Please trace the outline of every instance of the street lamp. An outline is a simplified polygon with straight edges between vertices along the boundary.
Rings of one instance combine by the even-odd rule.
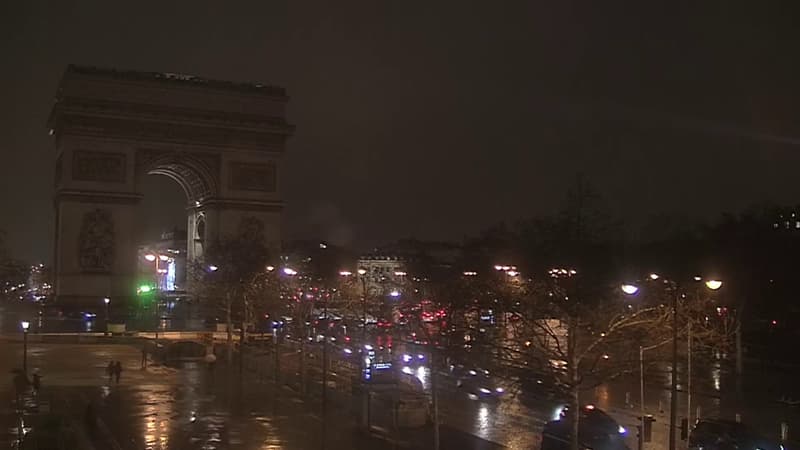
[[[639,291],[639,287],[635,285],[631,284],[621,284],[621,289],[625,294],[630,295],[634,295]]]
[[[30,324],[28,321],[21,321],[20,325],[23,331],[23,372],[27,375],[27,340],[28,332]]]
[[[105,334],[108,335],[109,331],[109,307],[110,301],[111,301],[109,297],[104,297],[103,300],[105,308],[105,324],[106,330]]]
[[[676,446],[675,433],[677,418],[677,391],[678,331],[677,316],[678,300],[681,296],[681,286],[676,282],[669,280],[664,280],[674,292],[671,297],[672,335],[672,349],[670,403],[669,436],[669,450],[675,450]],[[689,322],[687,333],[688,357],[687,370],[687,408],[689,412],[688,421],[691,415],[691,347],[692,343],[691,322]],[[640,401],[642,426],[644,426],[644,395],[643,352],[650,349],[640,346],[639,352],[640,364]],[[711,279],[705,281],[705,285],[709,290],[716,291],[722,287],[722,281]],[[620,287],[627,295],[635,295],[640,288],[631,284],[624,284]],[[657,280],[661,278],[658,274],[652,273],[648,276],[650,280]],[[694,280],[698,282],[702,281],[701,277],[695,275]]]

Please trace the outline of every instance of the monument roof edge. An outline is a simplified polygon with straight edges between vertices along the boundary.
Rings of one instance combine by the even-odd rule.
[[[288,98],[286,88],[259,83],[234,82],[210,79],[192,75],[166,72],[153,72],[126,70],[69,64],[64,76],[79,75],[130,81],[145,81],[165,83],[195,87],[223,90],[245,93],[253,93],[277,97]]]

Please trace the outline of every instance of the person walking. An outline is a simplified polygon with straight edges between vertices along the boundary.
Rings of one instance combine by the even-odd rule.
[[[144,369],[147,367],[147,346],[145,342],[142,347],[142,351],[141,368]]]
[[[112,359],[112,361],[109,361],[108,366],[107,364],[106,370],[108,378],[108,381],[110,384],[115,373],[115,363]]]
[[[89,436],[94,436],[97,423],[97,417],[93,406],[91,402],[88,404],[84,414],[85,426]]]
[[[116,361],[114,368],[114,373],[116,384],[119,384],[120,379],[122,371],[122,366],[120,361]]]
[[[38,368],[35,368],[32,377],[32,386],[36,394],[38,394],[40,390],[41,386],[41,375]]]

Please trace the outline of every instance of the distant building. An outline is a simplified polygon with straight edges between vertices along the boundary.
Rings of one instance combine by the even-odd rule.
[[[406,261],[398,256],[380,255],[371,255],[363,256],[358,259],[357,266],[359,271],[364,271],[363,275],[368,292],[377,293],[383,293],[383,291],[405,284],[408,274],[408,267]]]
[[[138,258],[139,284],[147,284],[152,288],[162,292],[181,292],[186,290],[187,248],[187,234],[185,230],[176,229],[162,233],[160,240],[144,244],[139,247]]]
[[[795,230],[800,231],[800,214],[793,208],[786,208],[776,212],[773,224],[773,229],[778,230]]]
[[[439,279],[448,277],[463,256],[463,248],[459,245],[447,242],[429,241],[423,241],[415,239],[403,239],[380,247],[375,250],[374,254],[381,255],[391,255],[403,261],[410,276],[423,279]]]

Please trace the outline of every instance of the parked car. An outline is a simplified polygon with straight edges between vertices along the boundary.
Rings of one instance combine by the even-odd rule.
[[[710,419],[702,419],[696,423],[689,435],[689,450],[729,450],[738,449],[783,450],[783,446],[775,441],[762,436],[743,424],[732,420]]]

